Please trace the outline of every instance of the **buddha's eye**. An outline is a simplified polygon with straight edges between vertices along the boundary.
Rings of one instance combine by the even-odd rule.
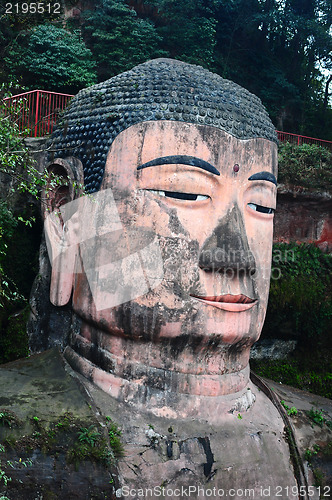
[[[275,210],[272,208],[256,204],[252,203],[248,203],[248,207],[257,212],[267,214],[273,214]]]
[[[151,193],[161,196],[180,200],[197,201],[201,201],[205,200],[209,198],[207,195],[193,194],[189,193],[177,192],[170,191],[156,190],[147,190]]]

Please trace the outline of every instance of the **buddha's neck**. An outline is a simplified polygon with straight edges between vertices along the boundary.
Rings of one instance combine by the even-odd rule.
[[[217,347],[206,342],[193,348],[178,338],[178,349],[174,349],[174,338],[172,343],[158,343],[142,341],[142,339],[131,339],[112,336],[87,325],[83,325],[80,333],[73,336],[71,346],[65,351],[65,357],[75,369],[106,392],[118,400],[131,403],[146,408],[160,406],[176,412],[186,404],[189,417],[191,405],[197,411],[198,407],[206,408],[207,400],[214,404],[221,398],[236,394],[247,389],[249,381],[249,347],[238,349],[233,346],[221,344]]]

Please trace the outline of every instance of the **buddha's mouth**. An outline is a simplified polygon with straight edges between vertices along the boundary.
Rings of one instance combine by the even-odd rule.
[[[201,296],[191,295],[191,297],[207,305],[210,305],[226,311],[233,312],[240,312],[248,310],[252,308],[258,301],[247,296],[242,294],[235,295],[229,294],[218,296]]]

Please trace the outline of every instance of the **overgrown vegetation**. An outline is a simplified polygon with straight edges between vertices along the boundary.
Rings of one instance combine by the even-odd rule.
[[[103,81],[109,77],[127,70],[138,64],[153,58],[167,56],[168,52],[162,49],[160,46],[162,39],[155,29],[155,25],[151,20],[138,17],[134,9],[129,9],[125,2],[114,0],[103,1],[100,9],[94,9],[85,12],[82,28],[83,34],[87,44],[90,48],[97,63],[99,81]]]
[[[28,314],[27,302],[34,277],[38,271],[38,259],[37,255],[41,230],[40,223],[35,224],[40,210],[33,202],[45,180],[41,174],[37,171],[24,140],[26,131],[20,133],[16,121],[17,116],[11,115],[9,107],[1,101],[0,108],[0,173],[2,177],[2,189],[0,203],[0,348],[0,363],[26,356],[28,352],[26,328],[25,326]],[[0,90],[3,97],[10,95],[3,84]]]
[[[106,419],[108,423],[108,435],[110,443],[111,448],[116,458],[122,457],[124,454],[124,448],[121,439],[122,432],[121,431],[116,423],[112,421],[111,417],[107,416]]]
[[[312,189],[332,190],[332,151],[326,148],[312,144],[295,145],[290,143],[282,143],[279,147],[279,165],[278,182],[284,183],[290,185],[297,185],[306,187]]]
[[[29,420],[32,426],[32,431],[28,432],[24,429],[24,422],[20,421],[14,413],[6,409],[0,409],[0,431],[2,439],[0,445],[0,500],[6,499],[8,494],[12,500],[11,492],[15,491],[20,480],[11,475],[11,470],[36,465],[35,461],[39,450],[42,454],[53,458],[54,462],[66,467],[78,469],[85,461],[93,462],[96,466],[100,465],[111,473],[112,467],[116,462],[117,458],[123,455],[123,446],[121,442],[121,432],[118,426],[110,417],[106,417],[106,426],[102,426],[92,417],[88,420],[95,423],[88,425],[78,419],[71,413],[67,412],[62,415],[54,422],[46,422],[37,415],[33,415]]]
[[[296,407],[290,407],[286,404],[284,400],[281,400],[280,402],[283,407],[284,407],[286,411],[289,416],[296,416],[298,413],[298,411]]]
[[[32,452],[35,448],[39,448],[46,454],[52,454],[61,452],[66,453],[67,464],[73,464],[77,467],[79,463],[85,460],[95,461],[102,464],[107,465],[114,463],[117,458],[123,455],[123,446],[121,442],[121,432],[117,424],[107,417],[107,433],[97,422],[86,427],[79,421],[75,417],[72,413],[66,412],[54,423],[45,425],[44,421],[36,415],[29,418],[33,428],[32,434],[17,438],[9,433],[14,427],[21,428],[23,424],[14,413],[6,409],[0,411],[0,427],[8,428],[3,441],[5,448],[10,448],[17,449],[21,451]],[[106,437],[110,437],[110,443]]]
[[[332,428],[332,422],[331,420],[327,420],[322,409],[320,410],[316,409],[312,407],[307,413],[308,416],[313,423],[313,424],[317,425],[322,428],[323,428],[324,424],[328,426],[331,430]]]
[[[35,26],[31,31],[21,31],[7,50],[5,61],[11,78],[21,79],[24,74],[24,85],[30,88],[43,88],[60,92],[75,93],[80,89],[96,83],[95,63],[92,58],[92,53],[85,45],[78,30],[71,31],[49,24]]]
[[[99,462],[105,465],[109,465],[114,459],[114,455],[108,446],[107,441],[100,431],[93,425],[87,427],[81,427],[78,431],[75,439],[71,446],[68,448],[67,455],[67,460],[69,464],[74,464],[75,468],[77,469],[82,461],[89,460]]]
[[[308,464],[312,470],[314,478],[314,487],[327,487],[321,494],[321,498],[325,496],[325,493],[328,493],[329,489],[326,473],[329,469],[329,464],[331,460],[332,456],[332,441],[328,441],[326,444],[322,445],[322,443],[319,444],[315,443],[312,447],[307,449],[304,455],[304,459],[308,462]]]
[[[332,317],[332,256],[324,253],[318,248],[311,244],[304,244],[298,245],[294,243],[286,244],[279,243],[273,246],[273,267],[268,309],[263,331],[264,337],[280,338],[284,336],[299,339],[304,347],[317,348],[332,347],[332,340],[329,335]]]
[[[265,322],[261,338],[277,338],[298,340],[298,346],[294,354],[289,360],[281,361],[251,361],[251,367],[260,375],[327,397],[332,399],[332,374],[330,361],[332,349],[331,327],[332,315],[332,256],[324,253],[313,245],[274,244],[273,275],[275,279],[271,280],[269,303]]]
[[[302,349],[293,355],[291,359],[282,361],[278,360],[251,360],[250,365],[252,370],[260,376],[313,393],[328,398],[332,399],[332,375],[330,365],[326,362],[320,363],[318,353],[314,352],[311,357],[309,353],[304,353]]]
[[[98,0],[94,2],[61,1],[61,13],[34,13],[28,7],[35,4],[28,0],[24,11],[13,6],[9,14],[5,1],[0,7],[0,83],[15,75],[23,85],[70,93],[91,83],[95,76],[94,65],[100,82],[148,59],[166,56],[201,65],[243,86],[260,97],[271,115],[277,129],[332,140],[332,112],[329,101],[332,78],[328,75],[331,67],[332,41],[331,27],[332,13],[331,2],[327,0],[308,0],[304,2],[297,0],[195,0]],[[77,17],[65,19],[64,8],[70,9],[76,5],[81,12]]]

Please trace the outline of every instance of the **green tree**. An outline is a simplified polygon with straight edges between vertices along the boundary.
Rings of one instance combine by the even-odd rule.
[[[282,98],[278,118],[278,127],[292,132],[298,132],[308,135],[317,135],[318,131],[322,137],[329,138],[330,133],[327,121],[325,128],[321,122],[321,109],[324,104],[324,90],[326,78],[326,70],[331,66],[332,50],[331,23],[332,19],[332,3],[328,0],[288,0],[284,1],[276,0],[265,0],[264,4],[263,33],[266,45],[276,66],[282,71],[284,81],[288,83],[288,89]],[[327,107],[325,102],[325,111]]]
[[[102,81],[131,68],[136,65],[152,58],[167,56],[168,52],[160,48],[161,38],[158,34],[153,22],[148,19],[142,19],[138,17],[134,9],[130,8],[124,0],[101,0],[95,4],[95,9],[85,12],[85,21],[82,27],[83,36],[88,46],[91,50],[98,65],[98,79]]]
[[[47,90],[54,90],[60,92],[75,93],[81,88],[92,85],[96,82],[95,64],[90,51],[85,45],[78,31],[70,32],[64,29],[48,24],[33,27],[30,31],[22,31],[7,49],[5,59],[8,74],[21,79],[27,88],[41,88]]]
[[[216,66],[215,61],[216,29],[217,20],[213,17],[215,0],[197,0],[194,2],[190,0],[150,0],[145,3],[155,8],[149,12],[153,17],[162,40],[161,46],[170,54],[170,57],[194,64],[198,64],[215,71]],[[132,3],[139,13],[141,2],[137,1]]]

